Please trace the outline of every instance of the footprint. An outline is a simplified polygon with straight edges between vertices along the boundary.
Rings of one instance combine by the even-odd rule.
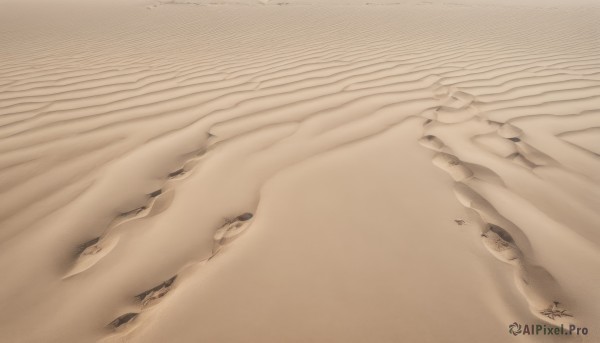
[[[522,155],[520,153],[516,152],[508,156],[507,159],[520,166],[528,169],[532,169],[538,166],[534,163],[530,161]]]
[[[106,327],[116,332],[124,332],[131,331],[133,328],[132,324],[139,315],[139,313],[132,312],[121,315],[117,318],[108,324]]]
[[[149,198],[155,198],[162,194],[162,189],[157,189],[159,190],[154,191],[149,194],[148,193]]]
[[[203,157],[197,157],[186,162],[183,167],[184,173],[188,173],[189,172],[199,163],[202,158]]]
[[[472,95],[468,93],[461,91],[455,91],[451,94],[450,98],[460,103],[463,108],[472,105],[475,100],[475,96]]]
[[[432,161],[434,165],[445,171],[456,181],[462,181],[467,179],[473,176],[473,172],[468,168],[462,164],[460,160],[456,156],[446,153],[440,152],[433,157]]]
[[[540,266],[523,264],[518,269],[516,273],[516,282],[519,289],[524,295],[527,300],[531,310],[538,318],[555,325],[563,324],[568,325],[574,322],[573,314],[568,311],[561,303],[564,299],[563,293],[556,281],[546,269]]]
[[[119,217],[123,217],[127,218],[139,215],[141,213],[147,209],[149,207],[145,206],[141,206],[132,210],[124,212],[119,215]]]
[[[490,127],[494,127],[498,129],[504,124],[502,123],[497,121],[489,120],[485,120],[486,124],[490,126]]]
[[[505,123],[498,128],[497,132],[501,137],[509,139],[513,139],[521,137],[523,133],[522,130],[513,125],[509,123]]]
[[[249,221],[253,218],[253,213],[245,213],[233,219],[227,219],[225,224],[215,232],[215,234],[213,238],[215,242],[213,249],[213,256],[225,245],[229,244],[245,231],[249,225]]]
[[[143,217],[147,214],[148,210],[148,204],[125,212],[120,213],[113,221],[109,226],[109,230],[116,227],[120,226],[127,222],[138,218]]]
[[[516,144],[517,151],[525,158],[537,166],[559,166],[561,165],[551,157],[540,151],[536,149],[530,145],[523,142],[519,143],[521,144]]]
[[[510,234],[500,227],[493,224],[488,224],[487,230],[481,234],[482,240],[485,247],[498,259],[505,262],[516,265],[522,262],[522,252],[519,250]]]
[[[154,200],[146,216],[147,217],[154,216],[166,210],[170,206],[173,201],[176,193],[172,190],[167,191],[163,192],[158,196]]]
[[[437,114],[441,106],[438,106],[424,110],[420,115],[422,117],[429,120],[430,121],[437,120]]]
[[[456,108],[441,106],[436,112],[436,119],[440,122],[449,124],[456,123],[464,122],[471,119],[479,114],[478,110],[474,107],[470,106],[462,108]]]
[[[156,201],[160,198],[163,193],[163,189],[159,189],[152,192],[147,195],[149,200],[147,204],[125,212],[119,214],[113,221],[109,226],[109,230],[118,226],[120,226],[129,221],[147,216],[150,212]]]
[[[97,263],[112,250],[118,244],[119,236],[114,236],[116,237],[102,238],[98,237],[81,245],[80,252],[73,266],[62,279],[65,279],[85,271],[93,266]]]
[[[439,151],[444,147],[444,143],[438,138],[432,135],[427,135],[418,140],[418,143],[427,148],[432,150]]]
[[[208,137],[206,141],[206,147],[207,151],[210,151],[216,148],[222,140],[216,135],[209,132],[208,135]]]
[[[462,183],[456,182],[454,188],[454,192],[457,199],[464,207],[470,208],[476,211],[482,218],[486,222],[490,222],[492,218],[491,214],[496,212],[494,207],[485,199],[480,195],[468,186]]]
[[[206,149],[203,148],[198,150],[193,155],[194,157],[189,159],[184,163],[182,167],[169,173],[166,178],[169,180],[179,180],[184,178],[200,161],[206,153]]]
[[[454,90],[453,88],[449,86],[443,85],[439,81],[434,82],[429,88],[436,99],[441,100],[447,99],[450,95],[450,93]]]
[[[171,278],[165,281],[159,285],[153,288],[143,292],[135,296],[141,303],[143,308],[151,305],[168,293],[172,288],[173,284],[177,277],[177,274]]]
[[[505,187],[505,184],[502,178],[490,168],[477,164],[473,164],[462,162],[464,166],[471,170],[476,178],[488,184],[492,184],[501,187]]]
[[[168,174],[167,178],[170,179],[176,179],[185,174],[185,171],[183,167],[182,167]]]
[[[448,109],[452,109],[456,110],[465,109],[469,107],[473,107],[474,108],[473,104],[476,98],[472,95],[458,90],[455,87],[451,86],[448,88],[449,94],[444,97],[446,98],[440,98],[441,107],[444,107]],[[434,97],[437,97],[435,93],[434,92]]]
[[[80,245],[76,251],[76,256],[78,256],[80,255],[89,248],[95,246],[99,241],[101,237],[97,237],[95,238],[90,240]]]
[[[434,97],[435,97],[441,100],[441,105],[426,110],[421,113],[421,116],[427,119],[436,120],[443,123],[457,123],[467,121],[481,113],[474,104],[475,98],[473,95],[454,89],[456,88],[449,88],[441,88],[450,93],[445,95],[445,98],[440,97],[440,89],[433,89]]]

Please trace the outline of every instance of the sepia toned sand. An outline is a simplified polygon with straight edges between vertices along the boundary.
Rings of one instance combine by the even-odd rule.
[[[84,343],[89,342],[181,343],[312,342],[600,342],[600,4],[594,1],[484,0],[308,1],[3,0],[0,9],[0,342]],[[588,336],[512,336],[507,329],[510,323],[556,325],[588,327]]]

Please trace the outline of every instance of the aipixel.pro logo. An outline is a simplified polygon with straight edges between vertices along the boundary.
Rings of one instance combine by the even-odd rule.
[[[587,327],[578,327],[571,323],[567,330],[562,323],[560,326],[553,326],[537,324],[522,324],[515,322],[508,325],[509,331],[508,329],[508,333],[514,336],[521,335],[563,335],[581,335],[585,336],[588,335],[589,331]]]

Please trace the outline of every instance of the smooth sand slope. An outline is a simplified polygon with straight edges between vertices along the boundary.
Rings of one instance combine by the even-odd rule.
[[[591,1],[372,1],[283,1],[79,1],[5,0],[0,9],[0,342],[157,342],[303,342],[600,342],[600,10]],[[587,336],[511,336],[507,327],[512,323],[587,326]]]

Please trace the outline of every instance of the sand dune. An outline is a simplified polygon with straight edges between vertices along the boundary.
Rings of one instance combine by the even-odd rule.
[[[595,342],[600,340],[600,30],[600,9],[594,1],[489,0],[423,1],[145,1],[6,0],[0,13],[0,231],[0,342],[353,342]],[[587,327],[587,335],[512,337],[507,328],[510,323]]]

